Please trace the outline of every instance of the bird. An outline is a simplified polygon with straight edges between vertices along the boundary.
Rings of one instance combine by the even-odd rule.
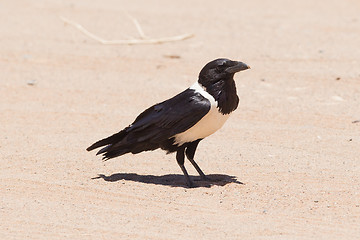
[[[173,97],[150,107],[137,116],[134,122],[120,131],[89,146],[86,150],[89,151],[102,147],[95,155],[102,155],[104,161],[129,153],[136,154],[146,151],[151,151],[159,148],[166,151],[167,154],[176,152],[176,160],[182,171],[185,178],[185,182],[188,187],[195,187],[194,183],[190,178],[184,165],[185,155],[190,162],[199,174],[201,180],[209,180],[208,178],[194,160],[196,150],[200,141],[219,130],[229,117],[232,112],[237,109],[239,102],[234,79],[234,74],[250,68],[248,65],[240,61],[235,61],[224,58],[218,58],[208,63],[201,69],[197,81],[190,87]]]

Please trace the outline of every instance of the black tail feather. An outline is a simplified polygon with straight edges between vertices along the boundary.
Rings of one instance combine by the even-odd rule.
[[[131,152],[129,149],[125,148],[126,149],[117,149],[113,151],[107,152],[105,152],[103,156],[103,160],[106,161],[112,158],[114,158],[125,154]]]
[[[87,148],[86,150],[89,151],[93,150],[100,147],[108,145],[113,144],[120,141],[125,137],[126,133],[124,130],[121,131],[111,136],[104,139],[98,141]],[[98,153],[99,154],[103,152],[103,150],[106,151],[105,149],[101,149]],[[110,146],[105,147],[106,148]]]
[[[96,154],[97,155],[101,154],[107,151],[113,144],[110,144],[105,147],[99,150]]]
[[[85,150],[90,151],[100,147],[103,147],[97,152],[96,156],[97,155],[103,154],[103,160],[105,161],[109,159],[123,155],[127,153],[131,153],[136,154],[145,151],[149,151],[161,148],[169,152],[173,152],[176,151],[177,147],[174,143],[174,139],[162,139],[158,140],[158,136],[156,135],[161,135],[161,131],[152,131],[151,132],[152,128],[146,128],[141,131],[134,131],[132,124],[130,126],[115,134],[104,139],[100,140],[96,142]]]
[[[97,141],[85,150],[90,151],[100,147],[104,147],[98,151],[96,155],[98,155],[102,154],[103,156],[103,160],[105,161],[111,158],[113,158],[131,152],[131,147],[128,147],[136,143],[134,142],[129,142],[127,138],[129,133],[127,130],[131,127],[128,127],[123,130],[115,134],[104,139]]]

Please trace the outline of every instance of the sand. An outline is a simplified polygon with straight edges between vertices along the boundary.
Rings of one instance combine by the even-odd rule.
[[[0,190],[0,239],[360,239],[360,121],[360,31],[360,2],[354,0],[304,1],[114,1],[45,1],[13,0],[0,3]],[[141,111],[182,91],[196,81],[200,68],[218,56],[246,62],[253,69],[236,74],[236,81],[241,104],[221,130],[200,143],[195,159],[213,182],[195,181],[198,187],[188,189],[173,154],[168,156],[159,150],[135,155],[127,155],[106,162],[84,150],[93,142],[118,131],[132,122]],[[59,15],[75,21],[107,40],[138,36],[137,29],[125,13],[135,16],[147,36],[154,38],[190,33],[195,35],[189,40],[153,45],[102,45],[61,20]],[[190,175],[197,179],[196,171],[186,162]]]

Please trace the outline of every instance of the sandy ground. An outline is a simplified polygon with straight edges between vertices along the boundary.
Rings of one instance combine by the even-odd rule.
[[[0,190],[0,239],[360,239],[360,121],[360,71],[360,1],[354,0],[313,1],[258,1],[102,1],[38,1],[15,0],[0,2]],[[124,156],[105,163],[84,149],[90,144],[127,126],[146,107],[170,97],[186,88],[196,80],[199,71],[205,63],[220,56],[247,62],[253,69],[235,75],[241,103],[238,109],[220,131],[200,143],[196,157],[200,166],[215,182],[196,181],[198,188],[187,189],[174,155],[166,155],[161,151]],[[184,41],[154,45],[129,46],[125,45],[107,46],[99,44],[60,20],[61,15],[80,23],[91,31],[107,39],[123,39],[128,35],[137,36],[136,29],[125,12],[137,18],[147,35],[158,38],[192,32],[196,36]],[[187,163],[191,176],[197,176],[195,170]]]

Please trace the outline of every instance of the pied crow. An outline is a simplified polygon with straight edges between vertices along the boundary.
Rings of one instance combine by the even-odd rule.
[[[104,160],[120,156],[127,153],[135,154],[160,148],[164,150],[168,153],[176,152],[176,159],[185,177],[186,182],[189,187],[195,186],[194,185],[188,174],[184,164],[185,155],[200,175],[201,179],[206,180],[206,176],[194,160],[195,151],[200,141],[220,129],[230,115],[237,107],[239,102],[233,77],[234,73],[251,68],[243,62],[220,58],[212,61],[205,65],[200,72],[198,80],[189,88],[175,96],[163,102],[156,104],[147,109],[138,116],[132,124],[115,134],[99,141],[87,148],[87,152],[100,147],[104,147],[97,154],[102,154]]]

